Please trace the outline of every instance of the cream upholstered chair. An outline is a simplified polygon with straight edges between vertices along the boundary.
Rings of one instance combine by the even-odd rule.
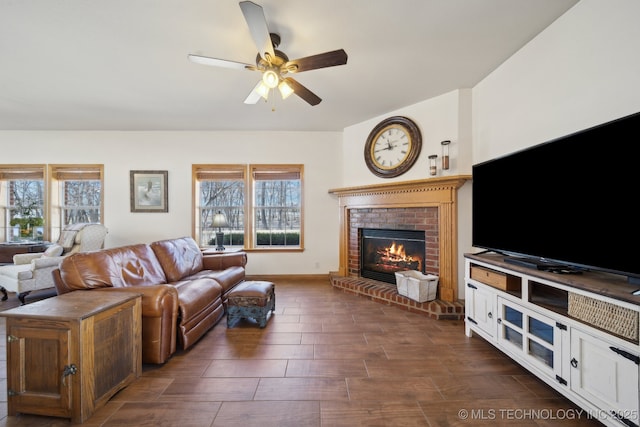
[[[90,223],[80,223],[66,226],[57,242],[48,247],[44,253],[36,253],[16,254],[13,258],[15,264],[0,266],[0,291],[3,295],[2,301],[7,300],[8,296],[7,292],[15,292],[21,303],[25,304],[25,298],[30,292],[43,289],[54,288],[52,271],[57,268],[62,260],[67,256],[73,253],[97,250],[103,248],[104,242],[107,232],[107,228],[100,224]]]

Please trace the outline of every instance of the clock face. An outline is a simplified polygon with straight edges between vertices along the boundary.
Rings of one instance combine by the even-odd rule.
[[[374,142],[371,147],[371,158],[375,165],[382,169],[389,170],[397,167],[405,161],[411,151],[412,143],[411,137],[405,129],[398,125],[390,125],[382,130],[377,137],[374,138]]]
[[[394,116],[380,122],[370,133],[365,146],[364,157],[368,167],[375,175],[385,178],[395,177],[409,170],[416,160],[421,149],[421,133],[416,124],[408,118],[400,116]]]

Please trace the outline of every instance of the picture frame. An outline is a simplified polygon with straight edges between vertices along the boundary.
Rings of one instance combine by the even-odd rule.
[[[155,171],[133,170],[130,173],[130,194],[131,212],[137,213],[140,212],[168,212],[168,171]]]

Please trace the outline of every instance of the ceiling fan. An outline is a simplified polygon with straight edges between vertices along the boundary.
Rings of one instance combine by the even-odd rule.
[[[280,36],[274,33],[270,34],[262,6],[249,1],[241,1],[239,4],[250,31],[252,37],[259,51],[256,57],[256,65],[191,54],[187,55],[192,62],[206,65],[237,69],[243,69],[262,72],[262,78],[243,102],[254,105],[261,97],[267,100],[269,93],[277,87],[283,99],[294,93],[312,106],[319,104],[322,99],[294,79],[287,75],[311,70],[347,64],[347,53],[342,49],[296,59],[290,61],[286,54],[276,49],[280,43]]]

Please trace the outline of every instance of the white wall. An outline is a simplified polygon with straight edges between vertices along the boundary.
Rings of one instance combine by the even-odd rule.
[[[473,89],[473,161],[476,163],[556,138],[617,118],[640,111],[640,2],[636,0],[582,0]],[[615,149],[603,140],[603,153],[615,154]]]
[[[104,164],[105,176],[105,224],[110,230],[105,243],[107,247],[192,235],[192,197],[191,164],[222,163],[304,163],[305,201],[305,251],[300,253],[251,253],[246,274],[325,274],[338,269],[338,216],[337,201],[328,194],[329,189],[341,186],[341,172],[329,168],[340,158],[341,132],[60,132],[30,132],[9,131],[0,133],[0,163],[99,163]],[[130,213],[129,174],[129,170],[168,170],[168,213]]]

